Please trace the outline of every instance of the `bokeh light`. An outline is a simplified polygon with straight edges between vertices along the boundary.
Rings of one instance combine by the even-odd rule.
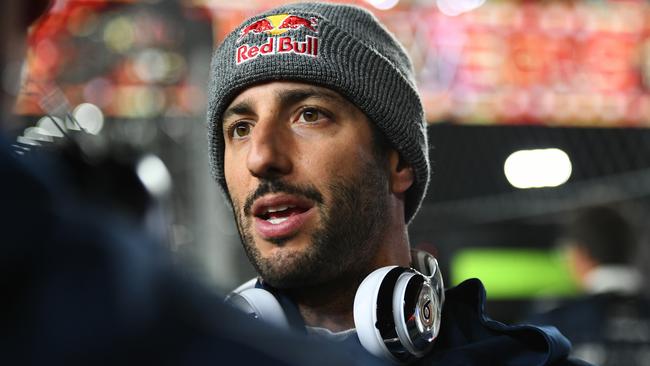
[[[74,109],[72,114],[75,119],[80,126],[87,132],[94,135],[98,134],[102,129],[104,125],[104,116],[102,112],[98,107],[93,104],[89,103],[83,103],[78,106]]]
[[[149,154],[144,157],[137,163],[136,170],[138,177],[149,192],[156,196],[162,196],[168,194],[171,188],[172,181],[170,173],[164,163],[157,156]]]
[[[23,135],[24,138],[37,142],[52,142],[53,140],[52,136],[49,133],[49,131],[40,127],[29,127],[24,130]]]
[[[375,8],[381,10],[387,10],[393,8],[398,4],[399,0],[364,0]]]
[[[124,86],[116,89],[116,113],[129,118],[150,118],[159,115],[164,109],[166,101],[166,97],[164,92],[161,88],[144,86]]]
[[[63,131],[65,131],[66,127],[65,123],[58,117],[45,116],[38,120],[36,125],[39,129],[38,131],[47,135],[55,137],[64,137]]]
[[[475,9],[479,7],[484,4],[486,0],[435,0],[439,10],[444,14],[448,16],[457,16],[461,14]]]
[[[158,49],[152,48],[148,48],[139,52],[135,57],[135,63],[134,68],[137,75],[142,81],[149,83],[158,83],[166,78],[171,68],[168,55],[164,52]]]
[[[104,30],[104,41],[111,49],[119,53],[124,53],[132,48],[135,38],[135,34],[134,25],[131,19],[125,16],[120,16],[110,21],[106,26]]]
[[[572,171],[572,164],[567,154],[562,150],[555,148],[550,148],[546,149],[521,150],[513,153],[506,159],[504,166],[504,172],[509,183],[513,186],[520,189],[550,187],[556,187],[567,182],[571,175]]]

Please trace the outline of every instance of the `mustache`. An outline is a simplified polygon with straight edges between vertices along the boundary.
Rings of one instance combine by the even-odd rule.
[[[324,200],[322,195],[313,185],[298,185],[292,184],[279,180],[262,180],[256,190],[247,196],[244,205],[244,214],[248,216],[251,212],[252,204],[259,198],[270,193],[283,193],[300,196],[311,200],[319,204],[323,204]]]

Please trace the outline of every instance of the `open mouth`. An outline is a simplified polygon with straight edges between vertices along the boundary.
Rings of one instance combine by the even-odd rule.
[[[314,206],[314,202],[308,199],[297,196],[282,194],[275,194],[260,198],[252,205],[252,214],[255,218],[255,226],[257,231],[262,237],[271,238],[288,237],[298,232],[305,222],[311,217],[315,210],[311,210]]]
[[[274,225],[282,223],[286,221],[291,217],[306,212],[308,208],[289,205],[278,206],[270,207],[266,208],[261,214],[256,216],[263,220],[265,220]]]

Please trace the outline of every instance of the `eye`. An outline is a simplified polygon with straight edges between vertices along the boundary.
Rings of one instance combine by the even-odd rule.
[[[310,124],[317,123],[320,121],[330,117],[326,113],[318,109],[311,107],[306,107],[300,111],[298,122]]]
[[[246,137],[250,134],[252,129],[252,125],[250,123],[246,122],[238,122],[233,124],[230,128],[229,135],[234,139],[240,139]]]

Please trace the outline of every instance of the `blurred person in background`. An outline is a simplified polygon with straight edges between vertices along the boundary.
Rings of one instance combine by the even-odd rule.
[[[445,293],[436,260],[428,253],[410,250],[407,226],[417,212],[425,194],[430,174],[426,125],[410,59],[395,38],[369,12],[355,6],[319,3],[301,3],[282,6],[252,17],[231,32],[213,54],[208,111],[210,150],[213,174],[231,204],[244,249],[260,276],[235,289],[228,301],[255,317],[299,332],[348,344],[359,344],[377,356],[396,362],[429,365],[570,365],[583,363],[567,359],[570,345],[554,328],[504,325],[489,319],[483,312],[485,293],[479,280],[469,280]],[[261,325],[248,329],[253,335]]]
[[[637,237],[632,226],[621,213],[611,207],[599,206],[585,209],[577,214],[574,220],[567,225],[559,243],[566,249],[569,268],[582,294],[581,298],[571,300],[548,312],[534,317],[532,321],[537,324],[548,324],[556,326],[574,345],[573,354],[596,364],[605,365],[646,365],[650,363],[650,301],[642,293],[642,277],[639,270],[633,265],[637,249]]]
[[[275,330],[260,327],[253,335],[242,330],[251,319],[233,310],[197,283],[174,270],[171,259],[160,243],[141,227],[141,221],[104,203],[116,200],[127,201],[135,195],[148,193],[137,182],[129,166],[118,166],[95,161],[95,165],[85,162],[71,139],[63,151],[41,147],[19,157],[0,128],[0,195],[2,228],[0,242],[0,365],[122,365],[135,364],[188,365],[240,364],[295,365],[382,364],[363,353],[350,357],[325,344]],[[0,29],[1,48],[0,68],[7,77],[7,65],[18,62],[23,50],[26,28],[51,5],[48,1],[5,0],[0,3],[0,10],[4,16]],[[107,183],[117,185],[129,184],[127,196],[107,196],[106,191],[94,191],[92,185],[102,186]],[[12,93],[2,93],[2,121],[11,119]]]

